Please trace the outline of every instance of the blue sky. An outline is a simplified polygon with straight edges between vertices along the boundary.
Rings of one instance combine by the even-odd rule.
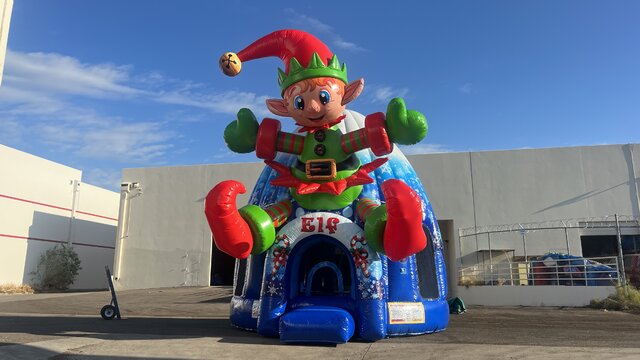
[[[261,36],[281,28],[296,28],[316,34],[348,66],[350,79],[365,78],[365,91],[349,108],[365,114],[384,110],[390,97],[403,96],[409,107],[424,112],[430,125],[424,142],[404,150],[409,153],[494,150],[640,142],[640,1],[481,1],[367,2],[338,5],[331,2],[308,2],[119,1],[47,1],[21,0],[14,3],[3,82],[0,93],[0,143],[85,171],[83,181],[116,190],[122,168],[255,161],[255,154],[232,154],[225,147],[221,133],[240,107],[249,107],[261,117],[268,116],[263,100],[279,96],[276,68],[283,65],[275,58],[246,62],[239,77],[227,78],[217,68],[217,58],[225,51],[238,51]]]

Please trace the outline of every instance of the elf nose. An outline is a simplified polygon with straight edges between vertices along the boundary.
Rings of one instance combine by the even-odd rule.
[[[321,108],[319,101],[315,100],[311,100],[310,106],[309,107],[309,111],[313,113],[317,113],[320,112]]]

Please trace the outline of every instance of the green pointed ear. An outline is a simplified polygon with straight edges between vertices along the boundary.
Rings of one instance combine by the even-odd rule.
[[[359,96],[362,91],[364,87],[364,79],[360,78],[360,79],[354,81],[346,86],[345,87],[345,92],[341,104],[343,106],[354,100]]]

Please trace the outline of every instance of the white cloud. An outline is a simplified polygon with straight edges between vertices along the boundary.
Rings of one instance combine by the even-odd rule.
[[[83,182],[94,185],[100,187],[119,192],[119,185],[121,181],[121,171],[114,169],[92,168],[83,172]]]
[[[209,156],[212,157],[210,158],[216,160],[232,158],[236,157],[239,154],[229,150],[228,148],[219,148],[217,153],[213,155]]]
[[[298,13],[294,9],[290,8],[286,8],[285,11],[286,15],[288,16],[291,23],[298,26],[303,26],[307,27],[311,30],[316,32],[329,33],[333,33],[333,28],[317,19]]]
[[[36,119],[22,124],[21,133],[30,133],[33,138],[51,147],[51,150],[69,152],[83,158],[114,160],[119,162],[136,163],[161,163],[168,150],[175,146],[170,142],[178,136],[174,132],[166,130],[163,123],[155,122],[138,122],[128,123],[119,117],[102,117],[98,114],[89,112],[82,114],[71,112],[60,113],[56,121],[48,121],[41,119]]]
[[[303,29],[307,29],[311,32],[320,33],[326,36],[330,39],[330,45],[336,48],[351,51],[363,51],[365,49],[351,42],[346,41],[338,34],[335,31],[331,26],[315,18],[299,13],[291,8],[286,8],[284,11],[289,20],[290,23],[295,26]]]
[[[123,124],[122,123],[106,128],[95,128],[89,129],[82,134],[81,146],[77,151],[80,156],[93,158],[116,159],[125,159],[128,161],[138,163],[155,162],[163,158],[166,154],[167,150],[171,149],[174,145],[166,143],[176,135],[172,132],[163,130],[161,125],[157,123],[145,123]]]
[[[444,153],[453,152],[456,151],[444,145],[438,144],[427,144],[420,143],[413,145],[403,145],[399,147],[405,155],[429,154],[438,153]]]
[[[372,85],[368,87],[369,95],[373,103],[388,103],[392,98],[399,97],[405,97],[408,93],[409,90],[406,88],[395,88],[388,86],[382,86]]]
[[[130,67],[107,64],[90,65],[82,63],[74,58],[53,53],[25,53],[13,51],[9,49],[6,56],[6,74],[4,78],[5,86],[20,89],[29,89],[35,92],[45,92],[51,94],[67,94],[101,98],[140,95],[143,91],[124,85],[129,79]]]
[[[340,36],[336,36],[333,41],[332,44],[336,47],[340,49],[343,49],[351,51],[364,51],[365,49],[359,46],[354,43],[346,41]]]
[[[18,144],[22,142],[22,138],[24,134],[24,127],[17,121],[10,119],[0,117],[0,129],[2,129],[0,132],[0,143],[9,145],[14,144]]]
[[[17,88],[6,82],[0,88],[0,104],[8,105],[1,110],[5,113],[15,115],[26,115],[30,114],[35,115],[50,114],[64,109],[65,103],[58,99],[50,95],[29,89],[25,89]]]
[[[458,90],[459,92],[465,94],[469,94],[473,92],[474,91],[473,84],[474,83],[466,83],[462,85],[458,88]]]
[[[185,150],[176,148],[174,143],[180,135],[169,130],[166,122],[122,117],[96,110],[105,99],[121,103],[142,102],[171,104],[206,110],[211,112],[235,115],[240,108],[247,107],[256,110],[256,116],[268,115],[264,101],[268,97],[246,92],[217,92],[200,83],[171,78],[157,72],[134,74],[132,66],[107,64],[86,64],[72,57],[51,53],[25,53],[8,50],[4,81],[0,91],[0,125],[4,125],[0,135],[0,139],[5,143],[19,144],[25,134],[29,134],[30,141],[46,143],[52,152],[70,152],[79,157],[114,160],[123,163],[161,163],[170,149],[172,154]]]
[[[0,111],[11,114],[53,114],[69,108],[69,98],[77,96],[100,99],[106,98],[127,101],[134,99],[193,107],[209,110],[216,113],[235,114],[241,107],[248,107],[266,113],[265,101],[267,97],[253,93],[231,91],[217,92],[207,88],[204,84],[167,77],[157,71],[133,75],[131,66],[125,65],[100,64],[96,65],[85,64],[74,58],[54,53],[25,53],[8,50],[3,87],[0,90],[0,104],[9,105]]]
[[[217,113],[236,115],[240,108],[247,108],[252,109],[257,116],[266,116],[270,114],[266,108],[265,101],[269,98],[266,96],[259,96],[253,93],[245,92],[228,91],[215,94],[176,90],[160,94],[156,97],[156,101],[163,103],[182,105],[207,109]]]

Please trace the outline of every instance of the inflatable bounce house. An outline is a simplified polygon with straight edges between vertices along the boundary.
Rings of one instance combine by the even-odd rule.
[[[225,53],[220,59],[220,67],[226,75],[236,76],[245,61],[272,56],[282,59],[286,68],[277,72],[282,98],[267,100],[268,109],[277,116],[293,118],[298,128],[295,134],[282,131],[278,120],[266,118],[259,123],[249,109],[241,109],[236,120],[227,126],[224,133],[225,142],[232,151],[246,153],[254,151],[267,164],[256,183],[248,205],[236,208],[236,195],[245,192],[244,184],[233,180],[223,181],[211,190],[205,200],[205,212],[216,246],[222,251],[236,258],[234,290],[231,306],[231,323],[236,327],[253,331],[265,336],[278,337],[284,342],[341,343],[354,338],[373,341],[392,336],[423,334],[445,330],[449,318],[445,269],[440,231],[428,198],[413,168],[394,144],[415,144],[423,139],[427,130],[426,118],[417,111],[407,110],[402,99],[392,99],[386,112],[365,116],[346,109],[346,104],[358,97],[364,86],[363,79],[347,82],[346,69],[321,41],[307,33],[295,30],[279,30],[259,39],[238,53]]]

